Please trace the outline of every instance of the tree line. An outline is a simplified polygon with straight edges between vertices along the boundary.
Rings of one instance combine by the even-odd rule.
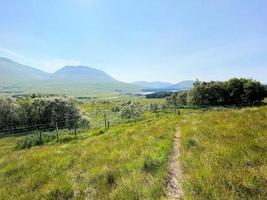
[[[89,120],[81,116],[81,111],[77,102],[73,99],[65,97],[42,97],[34,96],[32,97],[22,97],[14,99],[10,98],[2,97],[0,99],[0,132],[4,132],[11,129],[15,130],[18,129],[21,133],[23,129],[28,130],[33,130],[38,129],[43,127],[47,128],[56,126],[57,128],[66,127],[72,128],[80,125],[89,124]]]
[[[145,95],[147,99],[161,98],[165,98],[170,96],[174,93],[172,92],[167,92],[163,91],[161,92],[157,92]]]
[[[169,97],[166,98],[167,104],[174,107],[181,106],[195,106],[199,107],[220,106],[252,106],[261,104],[263,99],[267,96],[267,91],[263,85],[259,82],[251,79],[238,78],[234,78],[227,81],[214,81],[206,82],[196,81],[193,86],[193,88],[187,91],[181,91],[173,94]]]

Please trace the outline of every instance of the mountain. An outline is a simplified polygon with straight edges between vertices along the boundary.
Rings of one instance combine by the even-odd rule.
[[[141,81],[137,81],[132,83],[132,84],[139,86],[143,89],[154,89],[168,87],[172,85],[172,83],[166,82],[155,81],[153,82]]]
[[[184,80],[186,81],[182,81],[178,83],[170,85],[171,86],[157,88],[153,88],[143,89],[143,91],[148,92],[166,92],[179,91],[191,89],[193,87],[193,83],[196,81],[190,80]]]
[[[32,67],[20,64],[6,58],[0,57],[0,84],[15,84],[32,81],[41,80],[48,78],[49,74],[40,70],[36,69]]]
[[[182,81],[178,83],[172,85],[166,88],[173,90],[187,90],[192,88],[195,81],[191,80],[184,80],[186,81]]]
[[[113,79],[111,76],[106,73],[102,71],[97,69],[84,66],[66,66],[62,68],[54,73],[51,78],[54,79],[59,80],[84,82],[97,83],[101,82],[102,83],[113,82],[117,82],[117,80]]]
[[[97,69],[84,66],[66,66],[52,74],[41,71],[32,67],[20,64],[6,58],[0,58],[0,94],[29,93],[51,93],[56,94],[79,95],[90,95],[108,93],[113,93],[117,91],[128,92],[135,92],[139,91],[140,87],[130,84],[118,81],[103,71]]]

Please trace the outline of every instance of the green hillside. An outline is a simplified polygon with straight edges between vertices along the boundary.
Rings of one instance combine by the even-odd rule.
[[[110,111],[113,106],[127,101],[127,99],[118,99],[112,101],[104,102],[100,101],[93,103],[89,101],[84,101],[81,106],[85,114],[91,117],[91,129],[85,129],[80,131],[75,141],[73,132],[66,130],[60,131],[60,141],[53,140],[43,145],[21,150],[16,149],[17,143],[28,136],[10,136],[0,138],[0,195],[2,199],[97,199],[166,199],[166,186],[168,170],[168,161],[170,157],[176,126],[181,129],[181,155],[182,173],[183,192],[185,200],[200,199],[215,199],[236,200],[251,199],[264,200],[267,194],[266,185],[267,122],[267,106],[253,108],[231,109],[227,108],[204,110],[180,109],[180,116],[168,110],[161,111],[159,117],[154,113],[146,111],[141,119],[136,122],[118,120],[118,116]],[[106,132],[103,128],[103,116],[106,112],[111,123],[111,128]],[[145,105],[155,101],[138,98],[133,100]],[[54,131],[46,134],[55,134]]]
[[[23,65],[15,62],[6,58],[0,57],[0,84],[6,84],[4,85],[13,84],[18,84],[18,85],[22,83],[27,82],[39,80],[43,80],[47,78],[48,78],[49,74],[42,71],[29,66]]]

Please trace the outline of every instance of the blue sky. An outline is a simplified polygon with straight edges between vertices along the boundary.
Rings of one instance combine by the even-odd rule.
[[[146,80],[151,81],[156,80],[176,82],[187,79],[214,80],[223,80],[234,76],[253,78],[267,83],[267,0],[261,0],[144,0],[48,0],[44,1],[28,0],[0,0],[0,55],[14,60],[49,72],[53,72],[65,65],[85,65],[103,70],[120,80],[129,82],[137,80]]]

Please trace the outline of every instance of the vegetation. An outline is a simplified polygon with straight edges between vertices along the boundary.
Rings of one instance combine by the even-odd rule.
[[[150,99],[159,98],[165,98],[170,96],[174,93],[172,92],[153,92],[155,93],[148,94],[147,93],[146,98]]]
[[[130,120],[132,119],[136,120],[136,119],[140,118],[143,112],[143,106],[139,103],[137,103],[129,101],[128,102],[118,105],[113,106],[111,109],[111,111],[115,113],[119,113],[120,117],[124,119]]]
[[[52,102],[57,101],[58,108],[70,108],[64,105],[73,105],[80,117],[77,123],[82,128],[76,138],[73,130],[65,129],[58,129],[59,139],[54,128],[49,131],[36,131],[29,135],[19,135],[0,137],[0,199],[165,199],[166,195],[167,167],[176,127],[181,126],[181,158],[183,170],[182,176],[184,195],[184,199],[264,199],[267,193],[266,186],[267,120],[267,106],[238,109],[229,108],[193,109],[179,109],[180,115],[175,115],[165,104],[163,99],[147,99],[140,97],[109,99],[82,99],[80,103],[64,97],[41,97],[37,95],[29,97],[17,98],[17,100],[5,99],[2,109],[11,110],[7,116],[16,116],[20,107],[30,108],[29,116],[34,117],[32,110],[38,105],[46,105],[39,102]],[[188,92],[184,91],[172,96],[169,103],[172,108],[180,106],[178,102],[187,100]],[[106,120],[111,124],[110,129],[105,129]],[[55,109],[59,113],[65,109]]]
[[[184,171],[183,182],[185,199],[208,200],[206,199],[245,200],[260,200],[266,199],[267,193],[266,183],[267,171],[267,107],[261,107],[259,108],[249,108],[238,110],[207,111],[205,112],[195,111],[189,115],[182,115],[181,125],[182,129],[182,159]]]
[[[98,135],[99,129],[93,129],[80,134],[78,140],[67,142],[48,145],[44,145],[24,150],[15,150],[16,142],[17,138],[12,137],[8,137],[0,139],[0,193],[1,199],[159,199],[165,196],[165,182],[167,174],[167,167],[168,159],[172,146],[172,142],[177,122],[177,116],[169,115],[159,120],[152,114],[146,113],[143,120],[133,123],[126,123],[112,126],[114,127],[104,134]]]
[[[204,82],[196,81],[193,88],[187,92],[183,91],[178,93],[173,94],[171,97],[167,98],[167,102],[171,105],[176,107],[177,106],[196,106],[200,107],[215,106],[227,106],[231,105],[238,106],[249,106],[261,104],[261,103],[265,96],[265,91],[264,87],[260,82],[249,79],[240,79],[234,78],[227,81],[222,82],[218,81]]]
[[[4,132],[17,131],[23,132],[23,130],[33,130],[47,128],[56,127],[72,127],[76,126],[81,115],[80,110],[75,100],[63,97],[22,97],[15,100],[8,98],[0,98],[0,131]],[[82,124],[85,124],[85,119],[84,118]]]

